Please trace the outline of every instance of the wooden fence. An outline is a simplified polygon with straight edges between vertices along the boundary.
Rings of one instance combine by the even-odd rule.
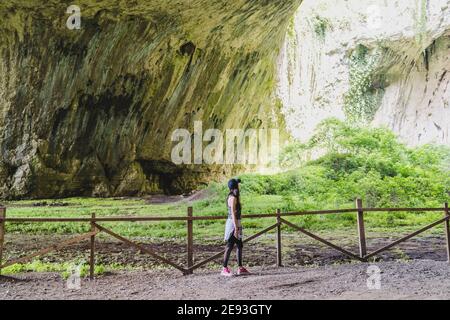
[[[149,217],[145,216],[133,217],[96,217],[94,212],[90,218],[24,218],[6,217],[6,207],[0,207],[0,275],[3,268],[19,263],[23,263],[45,254],[85,240],[90,240],[90,277],[94,278],[95,254],[95,238],[98,233],[103,232],[121,241],[127,245],[148,254],[154,258],[180,271],[185,275],[192,274],[194,270],[222,256],[224,251],[219,252],[201,261],[194,263],[194,249],[193,245],[194,221],[211,220],[225,220],[227,216],[194,216],[192,207],[187,208],[187,217]],[[355,209],[344,209],[313,211],[291,212],[282,213],[279,209],[273,214],[255,214],[243,215],[242,219],[271,218],[276,218],[276,223],[245,239],[244,243],[251,241],[272,230],[276,229],[277,266],[282,266],[282,235],[281,228],[283,224],[336,250],[349,257],[363,262],[370,258],[438,225],[443,224],[446,238],[446,248],[448,260],[450,262],[450,214],[447,202],[442,208],[363,208],[362,201],[357,199]],[[90,224],[90,231],[74,237],[26,256],[8,261],[3,264],[2,260],[4,245],[5,223],[38,223],[40,222],[78,222]],[[102,226],[101,222],[157,222],[159,221],[186,221],[187,233],[186,245],[187,259],[186,267],[181,266],[138,243],[132,241]],[[368,253],[366,243],[366,235],[364,223],[364,215],[370,212],[443,212],[443,218],[436,221],[383,247]],[[359,248],[359,254],[351,252],[298,226],[287,220],[291,216],[339,214],[356,212]]]

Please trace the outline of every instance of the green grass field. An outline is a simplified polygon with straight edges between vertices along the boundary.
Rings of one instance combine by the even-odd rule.
[[[199,216],[211,215],[215,216],[226,215],[226,210],[224,201],[203,200],[170,204],[148,204],[146,200],[140,199],[122,199],[118,200],[94,198],[71,198],[58,200],[58,202],[65,202],[66,206],[32,206],[33,203],[43,201],[15,201],[6,203],[8,217],[90,217],[94,211],[97,217],[122,216],[185,216],[189,205],[194,207],[194,215]],[[430,223],[442,217],[444,212],[379,212],[367,213],[364,218],[368,229],[381,233],[385,230],[390,232],[410,230]],[[182,221],[166,221],[164,222],[106,222],[102,224],[125,236],[171,239],[177,239],[186,237],[186,223]],[[344,214],[335,214],[288,217],[290,221],[311,230],[329,232],[356,227],[356,213],[346,213]],[[89,231],[89,223],[65,222],[47,222],[37,223],[7,223],[7,233],[36,234],[75,234]],[[278,208],[284,208],[288,206],[292,209],[301,210],[305,209],[300,200],[276,195],[248,195],[248,199],[244,192],[242,196],[243,208],[243,213],[273,213]],[[194,221],[195,235],[198,239],[220,239],[223,232],[224,220],[215,220],[213,221]],[[248,219],[243,222],[247,234],[251,234],[263,228],[275,223],[275,218]],[[352,208],[353,204],[349,203],[338,207],[330,204],[308,209],[323,209]],[[45,200],[49,205],[55,200]],[[443,206],[436,203],[436,207]]]

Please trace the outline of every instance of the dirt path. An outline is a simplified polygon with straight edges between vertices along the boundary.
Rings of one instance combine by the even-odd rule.
[[[129,272],[120,272],[102,276],[91,282],[83,278],[80,290],[68,290],[65,282],[58,274],[48,273],[27,273],[10,277],[0,277],[0,299],[227,299],[232,296],[238,299],[450,299],[450,267],[448,263],[425,260],[416,260],[409,262],[380,262],[375,265],[381,270],[381,289],[367,289],[367,269],[371,264],[360,263],[324,266],[320,267],[274,268],[267,269],[253,268],[253,276],[224,278],[216,272],[205,271],[189,276],[183,276],[176,272],[169,271]]]

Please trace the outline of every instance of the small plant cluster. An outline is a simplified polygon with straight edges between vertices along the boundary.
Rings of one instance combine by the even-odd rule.
[[[315,33],[319,39],[324,39],[327,31],[331,28],[331,24],[329,20],[326,18],[316,15],[312,20],[312,25]]]
[[[350,89],[344,98],[344,111],[348,119],[353,122],[370,122],[374,116],[379,107],[382,97],[384,93],[383,84],[385,80],[382,74],[380,77],[376,72],[383,58],[382,49],[371,55],[368,48],[360,44],[350,57]],[[382,86],[375,87],[374,83],[378,82]]]
[[[49,262],[45,262],[36,259],[31,262],[27,263],[23,263],[15,264],[11,266],[4,268],[2,271],[3,274],[14,274],[26,272],[56,272],[60,273],[63,279],[67,279],[71,276],[71,272],[75,265],[77,265],[77,262],[65,262],[61,263]],[[112,264],[107,266],[103,265],[99,265],[95,266],[94,271],[94,275],[101,275],[107,272],[107,270],[120,270],[126,268],[117,264]],[[85,277],[89,275],[89,265],[85,264],[81,264],[80,273],[80,277]]]

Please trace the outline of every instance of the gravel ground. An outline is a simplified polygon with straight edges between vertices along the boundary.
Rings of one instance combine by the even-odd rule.
[[[174,271],[119,272],[101,276],[93,281],[82,279],[80,291],[67,289],[66,282],[59,274],[49,273],[26,273],[8,277],[0,277],[0,299],[162,299],[227,299],[231,296],[235,299],[434,299],[450,299],[450,266],[447,262],[426,260],[413,260],[408,262],[397,261],[379,262],[375,264],[357,263],[311,267],[268,268],[264,269],[255,267],[251,276],[226,278],[220,276],[217,272],[201,271],[194,275],[184,276]],[[381,270],[380,289],[368,289],[367,282],[369,277],[367,273],[368,267],[375,265]]]

